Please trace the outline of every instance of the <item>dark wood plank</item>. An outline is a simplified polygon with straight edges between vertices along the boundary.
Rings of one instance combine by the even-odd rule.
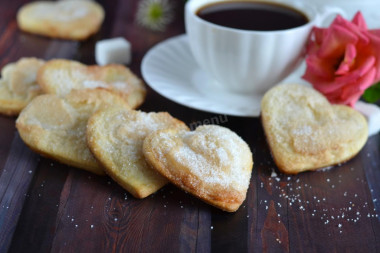
[[[12,117],[0,116],[0,168],[3,168],[7,159],[14,136],[16,131],[15,127],[14,118]]]
[[[378,182],[380,182],[380,175],[379,171],[380,165],[380,134],[374,136],[369,139],[367,145],[363,149],[361,153],[361,160],[363,164],[363,172],[365,175],[368,183],[368,187],[367,191],[370,191],[368,195],[372,196],[372,201],[377,214],[380,221],[380,186]]]
[[[13,242],[18,242],[22,241],[24,243],[13,243],[8,252],[49,252],[51,248],[52,243],[57,226],[56,222],[59,208],[61,205],[61,192],[70,169],[66,166],[50,160],[39,157],[40,162],[38,166],[38,171],[34,176],[30,186],[30,189],[26,196],[25,204],[19,219],[13,240]]]
[[[0,179],[0,252],[6,252],[12,240],[19,216],[21,212],[26,195],[35,170],[38,163],[38,156],[25,146],[18,134],[17,134],[13,140],[7,160],[1,172]]]

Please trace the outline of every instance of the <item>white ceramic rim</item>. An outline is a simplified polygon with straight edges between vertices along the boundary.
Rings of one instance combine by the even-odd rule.
[[[317,21],[318,17],[318,13],[315,7],[308,3],[300,1],[296,1],[272,0],[268,1],[258,0],[240,0],[236,2],[256,2],[265,4],[270,3],[275,3],[287,6],[296,10],[304,14],[309,20],[308,22],[303,25],[296,27],[288,29],[277,30],[265,31],[245,30],[227,27],[215,24],[202,19],[194,13],[198,10],[204,6],[214,3],[223,2],[233,2],[230,0],[189,0],[185,6],[185,15],[187,15],[198,22],[216,29],[233,32],[245,33],[250,34],[278,34],[284,33],[291,32],[306,28],[312,25]],[[302,8],[298,7],[302,5]]]

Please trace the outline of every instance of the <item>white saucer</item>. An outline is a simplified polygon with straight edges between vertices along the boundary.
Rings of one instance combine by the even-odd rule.
[[[235,116],[256,117],[260,115],[260,107],[261,97],[242,94],[234,94],[213,88],[213,80],[202,70],[198,66],[192,55],[188,44],[186,35],[181,35],[166,40],[151,48],[144,57],[142,62],[141,69],[143,77],[150,87],[163,96],[169,99],[185,106],[204,111],[215,113]]]

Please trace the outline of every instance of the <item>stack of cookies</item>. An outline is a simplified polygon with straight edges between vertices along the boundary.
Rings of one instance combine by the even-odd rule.
[[[190,131],[186,124],[165,112],[141,112],[133,109],[142,104],[145,97],[145,86],[129,69],[121,65],[89,66],[74,61],[58,59],[45,62],[34,58],[25,58],[6,67],[0,85],[0,109],[9,115],[19,115],[16,122],[17,129],[24,142],[33,150],[45,156],[65,164],[89,171],[99,175],[107,174],[133,195],[138,198],[145,198],[170,182],[208,203],[226,211],[236,211],[245,199],[250,180],[253,163],[252,154],[247,144],[237,135],[227,128],[211,125],[198,127],[195,131]],[[8,105],[12,105],[22,100],[17,110],[10,109]],[[35,67],[24,71],[25,66],[34,65]]]
[[[87,66],[81,63],[75,61],[62,59],[56,59],[46,62],[43,60],[35,58],[22,58],[16,62],[8,64],[2,69],[0,83],[0,113],[5,114],[10,116],[19,114],[20,112],[32,99],[41,94],[50,94],[59,97],[63,97],[69,94],[73,90],[78,90],[100,88],[120,97],[132,108],[136,108],[142,104],[145,98],[146,91],[144,83],[126,67],[124,65],[114,64],[103,66]]]

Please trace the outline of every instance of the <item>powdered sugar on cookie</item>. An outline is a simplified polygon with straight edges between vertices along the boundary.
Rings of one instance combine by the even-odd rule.
[[[66,2],[50,3],[51,4],[46,3],[43,5],[37,6],[32,14],[36,18],[43,18],[51,20],[54,20],[62,22],[68,22],[82,18],[89,14],[89,9],[88,5],[84,5],[77,1],[64,1]]]
[[[248,148],[241,138],[231,131],[225,128],[210,126],[208,127],[199,127],[197,131],[191,132],[184,132],[182,136],[183,144],[174,154],[176,161],[189,169],[189,170],[207,183],[220,185],[223,187],[233,187],[239,190],[248,183],[250,171],[239,171],[245,159],[244,154]],[[234,147],[246,147],[242,149],[234,148]]]
[[[307,170],[315,170],[319,168],[329,166],[343,162],[351,158],[358,153],[367,140],[367,125],[365,120],[360,114],[348,107],[341,105],[331,105],[326,98],[314,89],[299,85],[280,85],[273,88],[266,93],[262,101],[262,110],[261,117],[265,133],[275,161],[277,165],[282,172],[295,174]]]
[[[78,40],[83,40],[87,38],[98,31],[104,19],[105,15],[102,6],[94,1],[34,1],[25,4],[20,8],[17,14],[17,22],[20,29],[32,33],[55,38]]]
[[[149,134],[160,129],[170,128],[187,129],[186,125],[182,122],[172,117],[167,113],[163,112],[157,113],[148,113],[131,110],[121,107],[114,107],[101,110],[92,116],[87,127],[87,138],[89,147],[94,155],[102,164],[108,174],[124,188],[138,198],[143,198],[153,193],[167,183],[166,179],[150,168],[150,166],[145,161],[142,149],[144,138]]]
[[[214,125],[199,126],[195,131],[176,131],[172,129],[168,129],[156,132],[145,139],[143,147],[145,157],[150,164],[160,173],[169,179],[171,182],[207,202],[217,207],[227,211],[235,211],[241,204],[244,201],[250,180],[253,162],[252,158],[252,154],[248,146],[237,134],[226,128]]]

